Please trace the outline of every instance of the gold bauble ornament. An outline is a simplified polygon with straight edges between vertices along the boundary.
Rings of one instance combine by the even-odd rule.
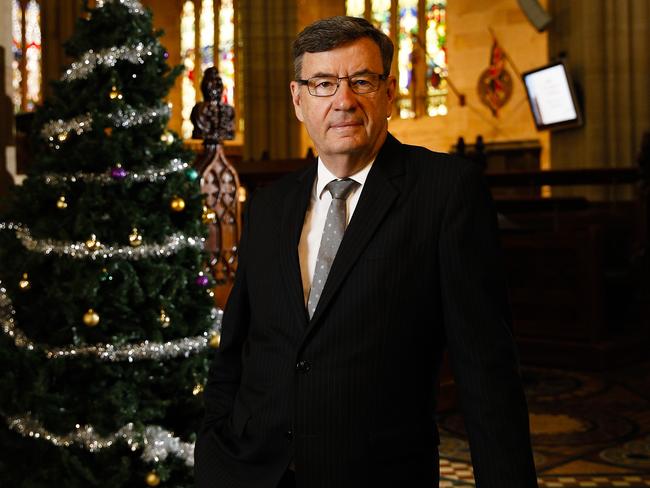
[[[134,227],[131,232],[129,236],[129,242],[130,246],[135,247],[139,247],[142,243],[142,237],[139,232],[137,228]]]
[[[83,321],[86,326],[91,327],[98,325],[100,318],[98,314],[91,308],[84,314],[83,319]]]
[[[161,481],[160,477],[153,470],[146,475],[145,480],[148,486],[155,487],[159,485]]]
[[[204,224],[208,224],[215,223],[217,219],[217,216],[215,211],[211,209],[206,206],[203,206],[202,216],[202,220]]]
[[[30,289],[31,288],[31,284],[28,278],[28,273],[23,273],[22,278],[19,282],[19,287],[21,290],[26,291]]]
[[[123,97],[122,95],[118,90],[117,88],[114,84],[114,87],[113,85],[109,94],[109,98],[112,100],[116,99],[120,99],[120,101]]]
[[[215,349],[219,347],[220,343],[220,333],[216,332],[214,332],[210,337],[209,341],[208,343],[210,347]]]
[[[180,212],[184,210],[185,206],[185,202],[181,197],[175,196],[171,199],[170,206],[172,210],[176,212]]]
[[[113,128],[111,127],[105,127],[103,130],[105,135],[108,137],[110,137],[111,136],[113,132]]]
[[[171,320],[169,316],[168,316],[163,308],[161,308],[160,311],[159,321],[160,321],[163,328],[167,328],[170,324]]]
[[[161,135],[160,140],[168,144],[172,144],[174,142],[174,138],[173,134],[169,132],[166,132]]]
[[[60,132],[57,137],[60,142],[64,142],[67,138],[68,134],[67,132]]]
[[[66,201],[66,199],[64,195],[61,195],[57,201],[56,205],[58,209],[66,209],[68,205]]]
[[[99,243],[97,239],[95,234],[91,234],[91,235],[85,242],[86,247],[90,250],[96,248]]]
[[[192,392],[195,397],[204,391],[204,386],[201,384],[196,384]]]

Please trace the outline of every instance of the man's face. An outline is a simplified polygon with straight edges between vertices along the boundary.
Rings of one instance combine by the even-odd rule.
[[[394,77],[390,77],[385,81],[380,81],[379,90],[365,94],[355,94],[351,89],[347,80],[341,80],[337,92],[331,97],[318,97],[310,95],[308,88],[293,81],[291,85],[292,98],[297,118],[304,124],[320,156],[325,160],[346,157],[353,162],[367,163],[370,157],[374,157],[384,141],[387,133],[387,119],[391,112],[396,83]],[[382,61],[379,47],[370,38],[362,38],[329,51],[314,53],[304,53],[302,61],[301,79],[308,79],[317,76],[328,76],[343,77],[371,72],[379,74],[383,73]]]

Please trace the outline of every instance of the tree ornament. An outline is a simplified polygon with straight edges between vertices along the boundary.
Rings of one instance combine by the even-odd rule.
[[[168,316],[163,308],[161,308],[160,311],[159,321],[160,321],[163,328],[165,328],[169,327],[171,320],[169,316]]]
[[[209,281],[208,277],[203,274],[203,272],[199,272],[198,276],[196,278],[195,283],[199,286],[204,287],[208,285]]]
[[[110,137],[111,136],[113,132],[113,128],[111,127],[105,127],[103,130],[105,135],[108,137]]]
[[[66,201],[66,199],[64,195],[61,195],[57,201],[56,205],[58,209],[66,209],[68,205]]]
[[[124,169],[120,163],[117,163],[111,170],[111,177],[116,180],[121,180],[125,178],[127,176],[128,172]]]
[[[161,141],[167,143],[168,145],[173,143],[174,141],[174,137],[172,133],[168,131],[164,133],[163,133],[160,138]]]
[[[31,284],[28,278],[28,273],[23,273],[22,278],[19,282],[19,286],[20,290],[25,291],[29,290],[31,288]]]
[[[113,85],[109,94],[109,98],[112,100],[119,99],[117,100],[121,100],[123,97],[121,93],[120,93],[115,85]]]
[[[161,481],[160,477],[158,475],[155,471],[150,471],[146,476],[145,480],[148,486],[153,487],[155,487],[159,485]]]
[[[215,332],[213,333],[212,333],[208,342],[209,346],[214,349],[218,348],[220,344],[220,334],[219,332]]]
[[[97,239],[95,234],[91,234],[91,236],[85,241],[85,245],[89,250],[93,250],[99,243]]]
[[[68,134],[67,132],[62,132],[57,135],[57,139],[61,142],[62,142],[66,141]]]
[[[83,321],[86,326],[90,327],[94,327],[99,324],[100,319],[99,315],[91,308],[87,310],[87,311],[83,316]]]
[[[139,247],[142,243],[142,237],[137,228],[134,227],[131,232],[129,236],[129,244],[133,247]]]
[[[201,384],[197,384],[193,389],[192,393],[195,397],[204,391],[204,386]]]
[[[197,170],[193,168],[188,168],[185,173],[189,181],[195,181],[199,176],[199,174]]]
[[[211,224],[216,222],[217,220],[217,216],[215,211],[211,209],[210,210],[207,206],[203,206],[202,217],[202,222],[205,224]]]
[[[100,281],[104,282],[107,281],[112,281],[113,277],[112,276],[107,269],[108,268],[102,268],[102,271],[100,275]]]
[[[170,58],[169,57],[169,53],[166,49],[163,54],[163,58],[166,59]]]
[[[171,201],[170,204],[171,209],[176,212],[180,212],[184,210],[185,206],[185,202],[182,198],[178,196],[174,196]]]

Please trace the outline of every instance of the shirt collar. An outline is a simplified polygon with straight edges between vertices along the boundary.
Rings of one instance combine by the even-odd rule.
[[[332,181],[341,179],[331,173],[327,168],[320,157],[318,159],[317,176],[315,188],[315,196],[319,199],[321,198],[326,185]],[[366,180],[370,170],[374,162],[373,158],[366,166],[356,173],[347,177],[359,183],[359,189],[363,186]]]

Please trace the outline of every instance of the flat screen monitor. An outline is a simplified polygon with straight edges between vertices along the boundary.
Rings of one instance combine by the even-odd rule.
[[[533,116],[538,130],[566,128],[579,126],[583,123],[579,106],[577,102],[572,82],[565,66],[561,61],[529,71],[522,75]]]

